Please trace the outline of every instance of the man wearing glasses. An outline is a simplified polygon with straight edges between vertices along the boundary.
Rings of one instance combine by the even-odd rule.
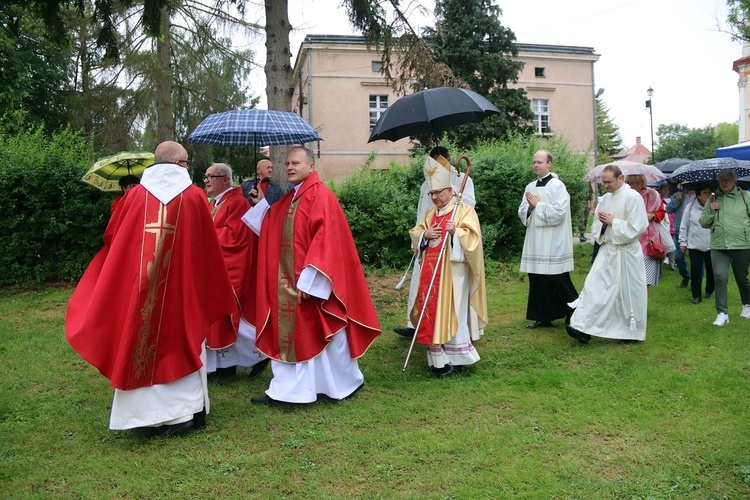
[[[596,209],[591,231],[594,238],[601,246],[587,277],[578,299],[569,305],[575,309],[566,328],[568,335],[587,345],[592,336],[619,340],[626,343],[645,341],[647,322],[647,290],[642,247],[638,238],[647,231],[648,223],[645,206],[641,195],[627,184],[620,168],[615,165],[607,165],[602,172],[601,182],[607,192],[601,199]]]
[[[208,373],[215,373],[219,376],[230,376],[235,374],[237,367],[243,368],[252,367],[248,378],[254,378],[262,373],[270,361],[255,349],[255,316],[254,249],[257,238],[241,219],[250,207],[240,187],[233,187],[232,178],[232,168],[227,164],[219,163],[209,166],[203,178],[207,192],[212,197],[211,210],[214,225],[221,247],[227,271],[235,293],[233,303],[235,307],[231,320],[236,340],[231,346],[223,342],[216,325],[209,334],[206,345],[207,369]]]
[[[418,289],[420,272],[419,263],[415,261],[412,273],[410,284],[408,301],[406,313],[407,319],[407,326],[394,328],[394,332],[404,337],[410,338],[413,337],[415,330],[410,318],[410,313],[413,307]],[[451,171],[451,183],[456,192],[459,190],[464,178],[464,174],[459,173],[456,168],[451,165],[451,161],[448,149],[441,146],[437,146],[431,150],[429,157],[437,162],[442,164]],[[419,224],[424,218],[426,213],[433,205],[433,201],[429,193],[429,184],[425,180],[420,189],[420,193],[417,208],[417,214],[415,224]],[[462,202],[472,207],[475,207],[475,192],[473,180],[468,177],[462,196]]]
[[[155,149],[155,163],[144,171],[140,184],[130,191],[111,218],[104,235],[104,246],[87,268],[69,302],[66,318],[66,337],[78,354],[108,378],[115,392],[110,421],[112,430],[144,428],[150,437],[167,437],[190,429],[204,426],[209,407],[206,380],[204,345],[206,334],[216,321],[226,325],[233,310],[234,297],[204,191],[193,184],[187,171],[188,153],[179,143],[166,140]],[[231,327],[224,334],[232,335]]]
[[[418,293],[410,314],[411,323],[416,326],[416,341],[427,346],[427,364],[439,377],[448,377],[481,359],[471,342],[480,338],[488,321],[485,284],[483,252],[480,224],[475,210],[469,205],[456,202],[450,167],[429,157],[425,161],[424,172],[433,206],[410,232],[413,247],[420,263],[420,273],[418,277]]]

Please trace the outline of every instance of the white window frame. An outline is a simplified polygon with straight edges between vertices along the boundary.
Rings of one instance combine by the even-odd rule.
[[[532,112],[534,113],[534,117],[533,121],[536,135],[548,136],[552,134],[550,123],[550,103],[549,99],[532,99],[531,102]]]
[[[388,95],[378,94],[371,94],[369,97],[369,113],[370,131],[372,131],[383,112],[385,112],[388,107]]]

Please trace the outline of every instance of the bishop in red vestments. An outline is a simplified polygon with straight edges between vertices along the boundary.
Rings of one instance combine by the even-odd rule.
[[[252,398],[253,403],[268,404],[278,401],[293,403],[307,403],[315,401],[319,393],[334,399],[342,399],[352,394],[363,385],[364,379],[356,360],[363,355],[381,331],[365,277],[345,215],[333,193],[320,181],[315,171],[313,155],[307,148],[295,147],[288,153],[286,160],[287,177],[295,187],[270,208],[256,189],[250,192],[257,203],[243,219],[260,235],[258,260],[264,264],[258,267],[257,292],[257,348],[272,359],[273,379],[264,397]]]
[[[87,268],[69,302],[66,318],[66,337],[77,353],[109,379],[115,393],[110,422],[110,429],[126,429],[138,427],[158,427],[158,435],[166,436],[203,424],[208,407],[203,350],[206,333],[214,322],[225,320],[233,312],[233,294],[204,192],[193,184],[187,172],[187,153],[181,145],[167,140],[155,150],[155,164],[144,171],[141,184],[130,191],[113,215],[105,234],[104,246]]]

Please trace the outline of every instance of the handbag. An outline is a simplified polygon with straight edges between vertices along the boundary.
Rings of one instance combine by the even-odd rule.
[[[649,236],[645,250],[645,254],[649,257],[659,261],[663,260],[666,256],[666,247],[657,239],[653,239]]]

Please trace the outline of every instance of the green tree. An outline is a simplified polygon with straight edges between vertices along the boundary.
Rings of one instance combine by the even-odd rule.
[[[728,12],[727,20],[729,27],[729,32],[733,40],[738,41],[750,41],[750,0],[727,0]]]
[[[72,67],[69,51],[51,39],[45,30],[40,18],[30,9],[16,5],[0,9],[0,123],[6,130],[19,129],[29,125],[33,127],[42,124],[48,132],[59,130],[66,125],[69,116],[68,101],[71,91],[70,78]]]
[[[533,114],[524,90],[508,88],[508,83],[516,83],[524,64],[517,60],[518,51],[514,33],[500,23],[501,9],[490,0],[437,0],[435,7],[437,22],[435,28],[424,28],[423,34],[426,44],[431,50],[434,62],[443,63],[451,70],[454,77],[459,79],[469,88],[484,96],[504,112],[487,119],[480,124],[469,124],[449,130],[446,134],[450,140],[462,147],[468,147],[484,140],[506,136],[510,132],[531,133]]]
[[[690,128],[683,124],[663,124],[659,126],[656,133],[657,137],[657,144],[655,152],[655,157],[657,162],[672,158],[685,158],[695,160],[715,157],[715,148],[727,146],[736,143],[738,139],[738,126],[734,124],[723,123],[715,126],[711,125],[700,128]]]
[[[609,110],[603,100],[596,98],[595,103],[596,103],[597,149],[597,153],[596,164],[598,165],[610,162],[612,155],[622,151],[622,139],[620,133],[619,128],[609,116]]]

